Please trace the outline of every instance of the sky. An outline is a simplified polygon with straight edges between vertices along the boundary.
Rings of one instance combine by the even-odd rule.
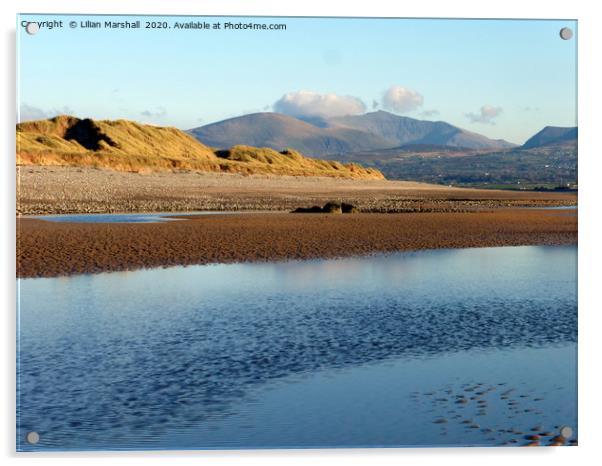
[[[294,116],[334,116],[383,110],[414,118],[446,122],[487,136],[520,144],[545,126],[577,126],[576,100],[576,21],[564,20],[502,20],[273,18],[161,17],[26,15],[17,18],[17,105],[21,121],[67,114],[98,119],[126,119],[187,129],[249,113],[274,110]],[[131,21],[141,20],[141,29],[84,28],[85,21]],[[224,29],[225,23],[286,24],[286,30]],[[43,24],[35,35],[26,34],[24,22],[62,21],[62,27],[50,28]],[[176,23],[207,22],[211,29],[176,29]],[[572,40],[562,40],[559,35],[561,27],[570,27],[575,34]],[[145,29],[146,21],[167,22],[166,29]]]

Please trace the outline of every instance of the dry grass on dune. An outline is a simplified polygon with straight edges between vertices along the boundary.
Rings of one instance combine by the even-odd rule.
[[[226,151],[214,151],[179,129],[147,125],[125,120],[101,121],[64,116],[60,116],[50,119],[17,124],[17,165],[68,166],[106,168],[121,171],[143,172],[179,169],[212,172],[223,172],[249,174],[265,174],[303,176],[321,176],[357,179],[384,179],[383,175],[377,170],[364,168],[356,164],[346,164],[309,158],[293,150],[278,152],[271,149],[246,146],[236,146]]]
[[[285,166],[290,174],[312,176],[336,176],[337,173],[344,178],[384,179],[377,170],[366,169],[358,164],[316,159],[305,157],[297,151],[290,149],[279,152],[269,148],[259,148],[242,145],[237,145],[226,151],[216,151],[217,156],[231,162],[248,164],[249,167],[258,168],[257,173],[270,173],[279,174]]]
[[[148,157],[161,157],[167,153],[170,157],[184,159],[193,157],[199,159],[209,160],[213,158],[213,153],[211,149],[201,144],[197,144],[196,140],[187,134],[175,128],[151,126],[125,120],[108,121],[84,120],[68,116],[60,116],[53,119],[21,123],[17,127],[17,133],[23,138],[22,145],[22,150],[33,149],[47,149],[52,148],[83,152],[91,150],[125,155],[129,155],[137,153],[144,154]]]

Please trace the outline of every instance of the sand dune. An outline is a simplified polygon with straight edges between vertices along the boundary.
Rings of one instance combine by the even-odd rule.
[[[177,128],[146,125],[126,120],[103,120],[81,119],[69,116],[60,116],[50,119],[17,124],[17,165],[67,166],[105,168],[121,171],[143,172],[179,170],[192,170],[206,172],[308,176],[319,176],[358,179],[382,179],[383,175],[378,170],[365,168],[357,164],[315,159],[307,157],[292,149],[277,150],[239,145],[226,150],[215,150],[201,143],[191,136]]]

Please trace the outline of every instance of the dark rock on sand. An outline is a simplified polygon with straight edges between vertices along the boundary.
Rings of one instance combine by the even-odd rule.
[[[359,209],[354,206],[353,204],[345,203],[341,203],[342,213],[355,213],[359,212]]]
[[[321,213],[323,212],[321,207],[319,206],[314,206],[312,207],[306,208],[300,207],[294,210],[292,213]]]
[[[327,202],[321,210],[325,213],[338,214],[342,214],[343,212],[341,203],[335,202]]]
[[[323,207],[315,206],[307,208],[303,207],[296,208],[292,213],[328,213],[332,214],[351,213],[356,213],[360,211],[353,204],[345,203],[341,203],[332,201],[327,203]]]

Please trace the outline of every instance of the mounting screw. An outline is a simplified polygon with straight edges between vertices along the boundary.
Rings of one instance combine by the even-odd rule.
[[[39,32],[40,28],[38,23],[32,22],[28,22],[25,27],[26,32],[30,35],[33,35]]]
[[[34,431],[32,431],[26,434],[26,442],[33,445],[38,443],[40,439],[40,437],[38,433]]]
[[[573,32],[570,28],[566,27],[565,27],[561,29],[559,34],[560,34],[561,39],[566,40],[570,40],[573,36]]]

